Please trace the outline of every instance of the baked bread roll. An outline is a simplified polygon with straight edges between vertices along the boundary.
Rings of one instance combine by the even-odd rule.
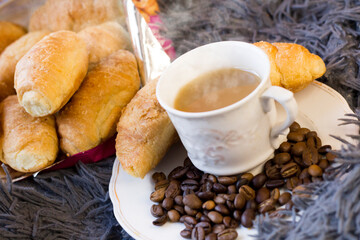
[[[19,61],[16,67],[15,76],[15,88],[18,96],[19,102],[31,116],[46,116],[54,113],[64,106],[79,87],[86,74],[88,65],[88,57],[85,42],[73,32],[67,31],[60,31],[52,33],[45,37],[32,47]]]
[[[89,57],[89,64],[93,64],[100,61],[103,58],[118,50],[122,49],[131,50],[131,44],[129,35],[123,27],[119,23],[115,22],[107,22],[102,24],[86,28],[78,33],[78,34],[85,42],[87,46]]]
[[[58,140],[55,125],[55,120],[53,116],[41,117],[42,118],[33,117],[26,112],[20,105],[16,96],[13,95],[6,98],[0,105],[0,121],[2,130],[1,139],[2,153],[1,160],[12,168],[20,172],[34,172],[42,169],[52,164],[56,160],[58,149]]]
[[[143,178],[148,172],[158,164],[172,144],[178,139],[176,131],[165,110],[159,104],[156,97],[156,86],[157,80],[152,80],[140,90],[126,107],[123,112],[117,125],[116,154],[124,170],[132,176]]]
[[[8,96],[16,94],[14,86],[14,78],[15,68],[17,63],[29,50],[35,44],[44,37],[50,33],[47,31],[37,31],[33,32],[30,32],[24,35],[14,42],[7,47],[0,56],[0,102]]]
[[[16,40],[26,33],[25,29],[15,24],[8,22],[4,21],[0,21],[0,53],[9,45]]]
[[[278,43],[258,42],[253,44],[265,51],[269,58],[271,67],[270,78],[273,85],[283,87],[291,91],[296,92],[302,90],[314,80],[320,77],[325,73],[326,69],[324,62],[319,56],[312,54],[304,47],[300,45],[291,43]]]
[[[64,30],[71,30],[77,32],[89,26],[96,25],[109,21],[115,21],[124,22],[123,14],[118,0],[47,0],[45,4],[36,10],[32,15],[30,19],[29,26],[30,31],[43,30],[55,31]]]
[[[123,108],[133,97],[140,87],[140,82],[136,60],[133,54],[124,50],[119,50],[101,61],[89,72],[78,91],[74,95],[71,100],[58,114],[56,118],[60,140],[60,147],[63,152],[71,155],[88,150],[98,145],[112,136],[116,133],[116,126]]]

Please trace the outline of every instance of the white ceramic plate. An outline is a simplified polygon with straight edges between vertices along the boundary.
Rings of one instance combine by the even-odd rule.
[[[148,199],[154,187],[151,181],[151,174],[156,171],[161,171],[167,174],[175,167],[181,165],[186,156],[186,151],[180,143],[172,147],[160,164],[143,179],[135,178],[123,171],[118,160],[114,161],[113,171],[109,187],[110,197],[113,204],[115,217],[122,227],[134,238],[140,240],[158,240],[183,239],[179,234],[184,227],[183,223],[167,223],[159,228],[151,224],[155,218],[150,214],[150,208],[153,203]],[[329,136],[329,134],[346,138],[347,134],[355,134],[359,129],[353,125],[337,126],[342,122],[337,119],[343,118],[345,113],[352,113],[347,103],[341,95],[334,90],[327,86],[318,82],[314,82],[305,89],[295,95],[299,108],[299,113],[296,121],[302,126],[316,131],[324,144],[328,144],[332,145],[333,149],[339,149],[341,145],[340,142]],[[257,233],[253,230],[250,230],[240,226],[237,230],[239,234],[238,239],[250,239],[249,235]],[[277,107],[280,114],[280,119],[285,117],[285,114],[281,108]]]

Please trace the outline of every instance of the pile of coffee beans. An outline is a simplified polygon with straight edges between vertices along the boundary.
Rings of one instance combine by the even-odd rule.
[[[327,145],[323,146],[317,133],[306,128],[301,128],[299,124],[295,122],[290,127],[290,132],[287,137],[288,141],[281,144],[279,148],[275,150],[274,158],[265,163],[263,172],[256,175],[245,173],[235,176],[215,176],[201,171],[194,166],[188,158],[184,161],[183,166],[179,166],[172,170],[167,177],[163,172],[155,172],[152,177],[155,184],[155,191],[151,193],[150,200],[156,203],[151,208],[151,214],[156,218],[152,223],[159,227],[168,221],[184,223],[185,227],[180,233],[183,238],[201,240],[231,240],[237,238],[236,228],[240,225],[251,229],[256,215],[268,213],[273,216],[278,216],[276,209],[282,205],[288,210],[293,209],[292,192],[303,189],[302,185],[322,180],[322,174],[336,156],[329,152],[331,146]],[[280,188],[286,190],[280,193]]]

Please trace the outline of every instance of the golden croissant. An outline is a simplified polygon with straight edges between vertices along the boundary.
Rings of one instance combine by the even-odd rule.
[[[325,73],[326,69],[325,65],[322,59],[318,56],[309,52],[306,48],[300,45],[292,43],[270,43],[261,41],[253,44],[262,49],[269,57],[271,70],[270,77],[272,85],[283,87],[293,92],[297,92],[303,89],[315,79],[321,77]]]

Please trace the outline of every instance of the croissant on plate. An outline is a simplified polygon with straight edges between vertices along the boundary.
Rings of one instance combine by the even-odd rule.
[[[318,56],[309,52],[306,48],[300,45],[292,43],[270,43],[262,41],[253,44],[262,49],[269,57],[271,70],[270,74],[270,78],[272,85],[283,87],[291,91],[296,92],[300,91],[310,84],[314,79],[321,77],[325,73],[326,69],[325,65],[322,59]]]

